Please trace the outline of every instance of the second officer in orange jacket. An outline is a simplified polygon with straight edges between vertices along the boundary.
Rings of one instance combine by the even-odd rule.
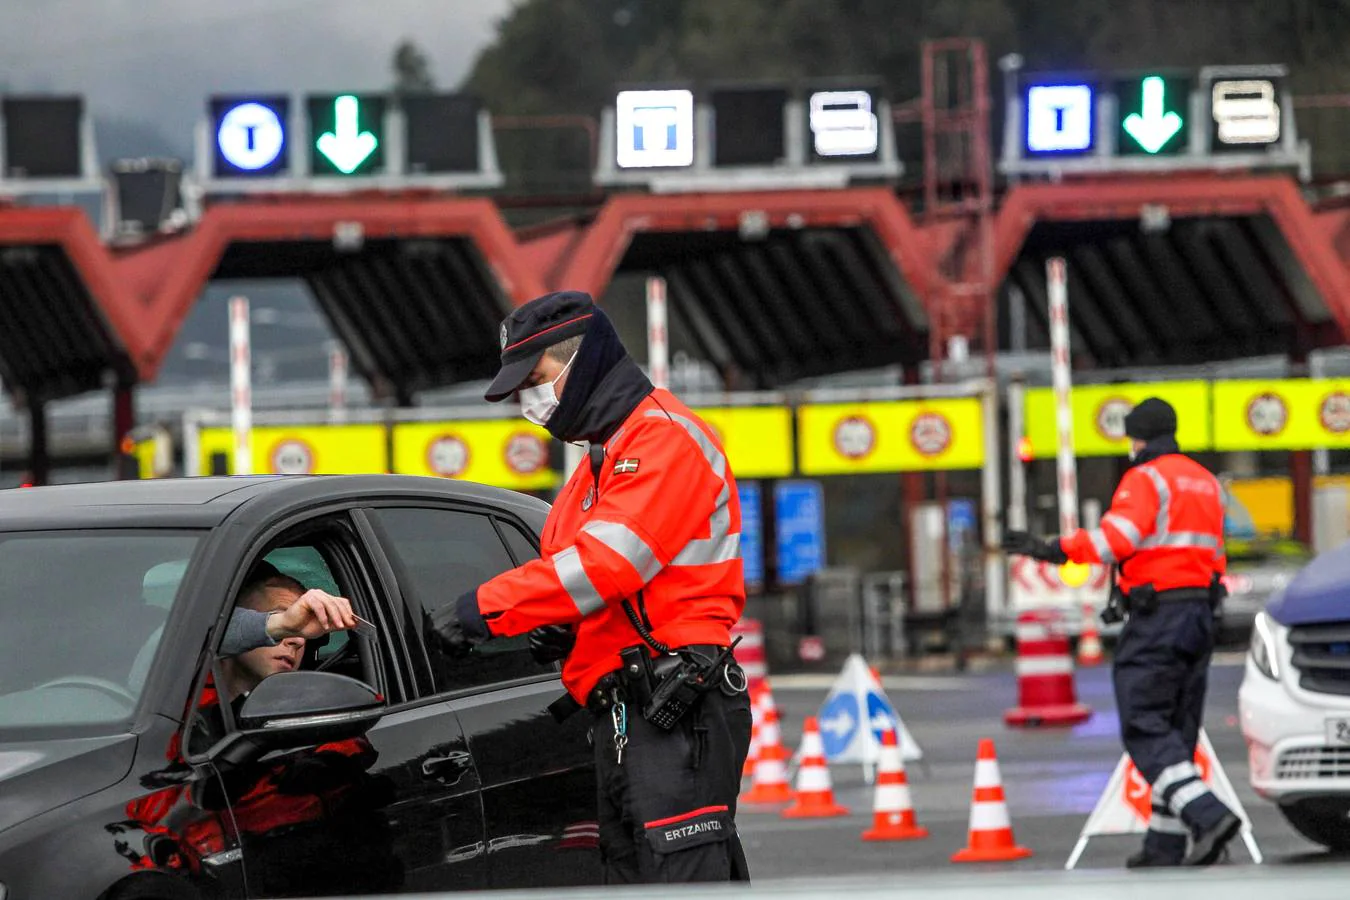
[[[444,650],[459,654],[492,637],[528,633],[537,658],[564,658],[563,681],[573,701],[594,713],[601,845],[608,882],[741,880],[748,876],[734,821],[740,774],[749,746],[750,715],[744,675],[729,652],[730,630],[742,613],[746,593],[739,547],[741,520],[737,488],[717,435],[671,393],[654,388],[624,348],[605,313],[583,292],[558,292],[534,300],[513,311],[501,326],[501,368],[486,395],[491,402],[518,397],[522,415],[563,441],[589,443],[589,460],[574,472],[552,507],[542,535],[541,558],[496,577],[449,605],[432,623]]]
[[[1212,607],[1221,599],[1220,577],[1225,571],[1222,491],[1216,478],[1200,464],[1180,453],[1175,437],[1177,418],[1172,406],[1159,398],[1147,398],[1125,417],[1125,432],[1131,443],[1131,467],[1122,478],[1100,527],[1042,541],[1024,532],[1008,532],[1003,545],[1007,550],[1054,563],[1073,562],[1118,565],[1116,589],[1129,615],[1116,646],[1113,675],[1124,745],[1137,769],[1152,786],[1152,813],[1142,850],[1129,859],[1127,866],[1206,865],[1215,862],[1242,825],[1241,820],[1208,789],[1193,761],[1201,720],[1214,635]]]

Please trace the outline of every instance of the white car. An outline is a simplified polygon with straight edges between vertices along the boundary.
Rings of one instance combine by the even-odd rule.
[[[1309,840],[1335,850],[1350,850],[1350,548],[1350,543],[1316,558],[1255,619],[1244,678],[1238,695],[1242,731],[1248,747],[1251,785],[1259,795],[1277,804],[1290,824]]]

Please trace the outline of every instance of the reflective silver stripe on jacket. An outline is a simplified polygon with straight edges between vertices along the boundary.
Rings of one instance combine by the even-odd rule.
[[[1092,529],[1088,534],[1092,544],[1102,563],[1112,563],[1117,560],[1112,550],[1106,535],[1101,529]]]
[[[1158,496],[1158,511],[1156,515],[1154,533],[1149,537],[1154,537],[1166,535],[1168,531],[1171,493],[1169,485],[1163,475],[1150,465],[1144,465],[1139,468],[1151,481]]]
[[[592,535],[595,539],[620,556],[638,572],[643,585],[650,580],[663,568],[655,552],[639,535],[626,525],[619,523],[600,520],[593,520],[584,525],[580,531]]]
[[[1220,539],[1216,536],[1211,534],[1192,532],[1174,532],[1169,534],[1157,535],[1151,535],[1139,544],[1139,549],[1170,548],[1204,548],[1216,551],[1220,548]]]
[[[709,519],[709,537],[692,539],[677,553],[671,564],[677,566],[698,566],[730,561],[740,557],[740,533],[731,533],[730,486],[726,479],[727,465],[726,457],[693,421],[681,415],[660,410],[649,410],[645,416],[668,418],[683,427],[696,442],[714,473],[722,482],[714,510]]]
[[[1132,549],[1141,542],[1141,534],[1136,524],[1121,514],[1108,512],[1102,519],[1102,525],[1109,525],[1119,532]]]
[[[551,560],[561,584],[582,617],[586,616],[606,606],[603,599],[590,580],[584,569],[576,547],[568,547],[554,555]]]

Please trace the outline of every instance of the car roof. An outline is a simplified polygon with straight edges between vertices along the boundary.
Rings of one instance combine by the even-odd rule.
[[[428,477],[389,475],[328,475],[320,476],[233,476],[114,481],[0,490],[0,530],[23,530],[42,527],[137,527],[213,527],[243,505],[261,501],[281,505],[308,500],[336,500],[386,497],[459,500],[509,509],[522,516],[533,517],[547,512],[547,504],[527,495],[468,482]]]

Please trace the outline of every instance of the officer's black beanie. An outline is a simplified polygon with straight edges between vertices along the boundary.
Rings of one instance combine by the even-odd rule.
[[[1174,408],[1168,403],[1160,398],[1150,397],[1136,405],[1124,418],[1125,433],[1128,437],[1147,442],[1162,437],[1175,435],[1177,427],[1177,417]]]

